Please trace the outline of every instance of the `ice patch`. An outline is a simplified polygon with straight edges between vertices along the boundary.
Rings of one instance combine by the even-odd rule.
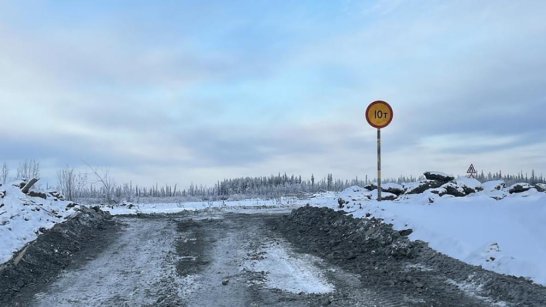
[[[260,259],[249,260],[243,266],[244,269],[254,272],[265,272],[265,284],[267,288],[277,289],[297,294],[301,293],[316,294],[320,294],[329,293],[334,291],[334,286],[326,280],[320,269],[312,264],[319,259],[309,255],[299,256],[297,257],[290,254],[282,243],[275,243],[264,244],[263,249],[260,253],[264,253],[264,257]]]

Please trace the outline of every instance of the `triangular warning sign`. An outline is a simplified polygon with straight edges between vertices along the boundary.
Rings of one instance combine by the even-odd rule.
[[[467,171],[467,173],[471,174],[473,173],[477,173],[473,165],[474,164],[471,164]]]

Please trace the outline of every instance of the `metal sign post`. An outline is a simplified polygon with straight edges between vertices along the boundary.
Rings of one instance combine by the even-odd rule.
[[[377,132],[377,166],[378,190],[378,201],[381,201],[381,153],[381,131],[378,127]]]
[[[366,110],[365,115],[367,121],[372,127],[377,128],[377,169],[378,197],[378,201],[381,201],[381,129],[389,125],[393,118],[393,111],[391,107],[388,103],[384,101],[379,100],[373,102],[368,106]]]

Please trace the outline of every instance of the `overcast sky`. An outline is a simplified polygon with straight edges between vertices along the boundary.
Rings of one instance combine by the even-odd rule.
[[[376,159],[376,131],[364,121],[365,107],[376,98],[388,101],[395,111],[392,125],[382,130],[384,176],[417,175],[429,169],[463,175],[471,162],[479,171],[530,172],[546,173],[546,1],[333,1],[329,0],[165,1],[0,1],[0,162],[5,161],[14,169],[19,161],[26,159],[40,160],[44,177],[54,183],[56,170],[62,166],[83,167],[83,161],[97,167],[108,168],[118,182],[200,184],[209,184],[226,177],[257,176],[283,172],[320,177],[332,172],[336,178],[375,177]]]

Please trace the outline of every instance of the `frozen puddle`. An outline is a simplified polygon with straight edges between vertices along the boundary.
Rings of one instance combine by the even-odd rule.
[[[285,242],[271,242],[262,246],[256,254],[260,256],[246,261],[243,266],[244,270],[260,273],[265,272],[265,279],[264,283],[267,288],[273,289],[277,289],[297,294],[301,293],[316,294],[320,294],[329,293],[334,291],[334,286],[326,280],[320,269],[313,264],[321,260],[311,255],[302,255],[300,254],[296,257],[286,246]]]

